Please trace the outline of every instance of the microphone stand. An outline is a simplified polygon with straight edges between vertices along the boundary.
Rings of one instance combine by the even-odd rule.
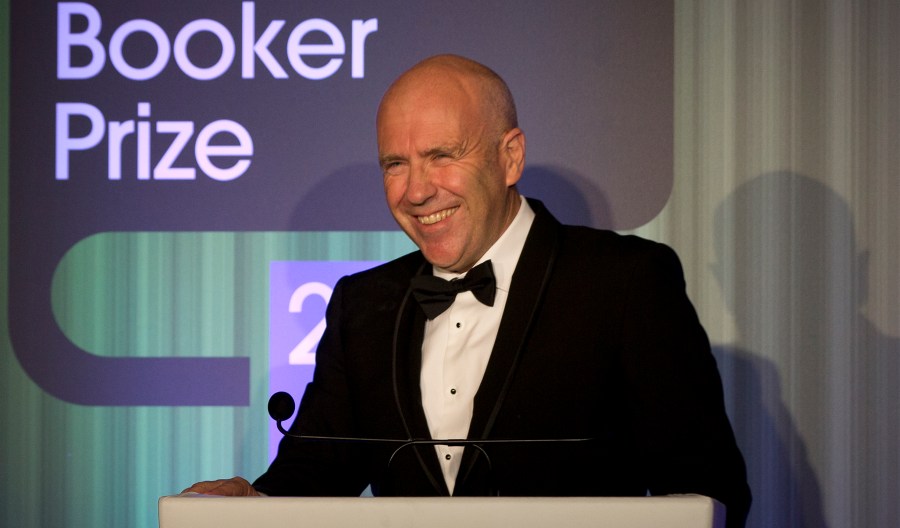
[[[471,446],[478,450],[484,456],[488,466],[488,474],[493,482],[493,467],[490,457],[483,446],[487,444],[534,444],[557,443],[578,443],[593,440],[593,438],[522,439],[393,439],[335,436],[307,435],[292,433],[284,428],[283,421],[293,415],[295,405],[292,397],[284,392],[278,392],[271,397],[269,403],[269,414],[276,422],[277,429],[283,436],[305,441],[333,443],[366,443],[399,444],[389,457],[387,467],[389,469],[396,455],[404,449],[410,446],[422,445]],[[493,496],[499,496],[499,490],[491,482],[489,486]]]

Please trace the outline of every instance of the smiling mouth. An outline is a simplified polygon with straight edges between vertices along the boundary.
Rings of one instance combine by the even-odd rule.
[[[431,225],[443,220],[452,215],[457,211],[458,207],[459,206],[447,209],[425,216],[418,216],[416,217],[421,224],[426,225]]]

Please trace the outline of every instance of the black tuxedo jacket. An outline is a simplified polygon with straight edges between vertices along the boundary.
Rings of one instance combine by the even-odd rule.
[[[476,397],[469,439],[591,438],[583,443],[484,445],[488,457],[469,446],[465,449],[454,495],[565,495],[596,496],[695,493],[711,496],[726,504],[730,525],[742,526],[750,501],[743,461],[725,413],[720,379],[706,336],[685,293],[682,269],[672,249],[632,236],[559,224],[539,202],[531,201],[536,216],[515,271],[494,349]],[[376,268],[339,280],[327,310],[327,329],[318,349],[314,380],[307,388],[291,431],[309,435],[404,439],[430,437],[421,401],[419,375],[425,316],[408,291],[411,276],[432,271],[419,251]],[[253,485],[270,495],[357,495],[369,484],[375,495],[448,495],[433,446],[407,447],[392,455],[396,444],[316,443],[285,438],[271,467]]]

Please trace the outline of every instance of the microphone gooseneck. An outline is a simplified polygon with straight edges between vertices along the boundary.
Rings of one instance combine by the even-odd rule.
[[[391,464],[398,453],[408,447],[423,445],[470,446],[485,456],[489,475],[493,472],[492,462],[484,446],[490,444],[518,445],[525,444],[570,443],[579,443],[593,440],[593,438],[493,439],[441,439],[413,438],[397,439],[310,435],[294,433],[285,429],[282,422],[294,415],[295,405],[293,398],[287,392],[277,392],[271,396],[268,405],[269,416],[276,421],[277,428],[284,436],[303,441],[334,443],[379,444],[392,444],[397,446],[392,452],[387,462],[387,467],[390,468]],[[494,490],[494,494],[498,494],[499,490]]]

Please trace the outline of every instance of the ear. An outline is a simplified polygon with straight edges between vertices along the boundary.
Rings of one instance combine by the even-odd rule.
[[[505,133],[500,143],[500,161],[504,166],[506,186],[511,187],[517,183],[521,177],[524,168],[525,158],[526,142],[524,132],[518,128],[513,128]]]

